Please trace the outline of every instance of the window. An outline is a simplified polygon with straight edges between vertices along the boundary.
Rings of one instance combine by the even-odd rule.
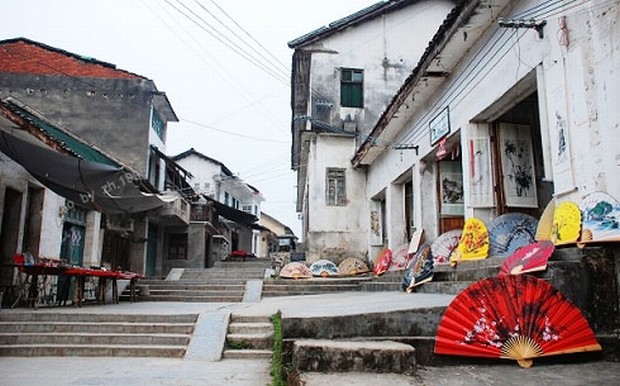
[[[169,234],[169,242],[168,259],[173,260],[187,260],[187,249],[188,243],[187,234]]]
[[[345,169],[338,169],[328,168],[326,175],[326,199],[327,205],[332,206],[342,206],[346,205],[345,173]]]
[[[224,204],[230,206],[230,196],[228,192],[225,192],[224,195]]]
[[[363,108],[363,70],[359,69],[341,69],[341,107],[350,107]]]
[[[152,112],[151,121],[151,125],[154,130],[157,134],[159,138],[163,141],[163,137],[165,125],[164,122],[159,115],[155,109],[153,107]]]
[[[249,213],[254,213],[253,208],[253,206],[251,205],[243,205],[242,207],[242,211]]]

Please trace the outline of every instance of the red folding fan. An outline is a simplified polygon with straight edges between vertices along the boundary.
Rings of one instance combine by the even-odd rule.
[[[499,276],[512,274],[512,275],[545,270],[549,259],[555,249],[555,245],[552,241],[546,240],[529,244],[516,250],[516,252],[504,260],[499,272]]]
[[[459,294],[447,308],[439,325],[436,338],[435,353],[442,354],[493,358],[515,359],[523,367],[531,367],[534,357],[580,352],[601,350],[592,330],[581,312],[561,293],[547,282],[528,275],[510,275],[484,279],[473,284]]]

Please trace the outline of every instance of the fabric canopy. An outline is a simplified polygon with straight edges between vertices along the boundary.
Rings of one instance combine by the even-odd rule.
[[[257,222],[258,218],[252,214],[233,208],[227,205],[221,203],[205,195],[202,196],[207,200],[207,202],[211,203],[216,210],[218,214],[227,219],[243,225],[250,226]]]
[[[143,193],[135,186],[134,181],[140,178],[130,172],[114,166],[89,161],[65,155],[42,146],[20,138],[0,129],[0,150],[23,167],[39,181],[48,188],[79,206],[109,214],[118,213],[135,213],[157,208],[163,206],[164,202],[156,195]]]

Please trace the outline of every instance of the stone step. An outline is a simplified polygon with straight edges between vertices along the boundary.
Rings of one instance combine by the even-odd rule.
[[[412,346],[392,341],[380,341],[320,340],[298,340],[293,345],[293,366],[297,371],[324,372],[380,372],[412,374],[416,374],[416,367],[415,350]]]
[[[264,272],[260,272],[252,273],[233,273],[229,272],[213,273],[196,273],[186,272],[181,276],[180,280],[203,280],[225,278],[242,280],[252,278],[264,278]]]
[[[174,296],[170,295],[166,296],[165,295],[159,296],[150,296],[144,297],[143,301],[157,301],[180,302],[193,302],[216,303],[228,303],[241,302],[243,299],[243,294],[237,296],[219,296],[215,295],[213,296],[208,295],[198,296],[186,296],[180,295]]]
[[[268,322],[259,323],[245,322],[233,322],[229,324],[229,333],[234,334],[262,333],[269,333],[273,334],[273,324]]]
[[[357,277],[333,278],[320,278],[298,279],[285,279],[281,278],[273,279],[269,279],[265,280],[265,285],[285,285],[306,286],[339,285],[347,284],[348,285],[357,285],[364,282],[370,282],[374,279],[368,275],[363,277],[359,276]]]
[[[230,333],[226,335],[227,346],[242,345],[246,346],[252,349],[271,349],[273,346],[273,331],[265,333]]]
[[[360,286],[360,291],[375,292],[402,291],[402,286],[400,281],[398,282],[378,282],[362,283]]]
[[[151,357],[182,358],[185,354],[186,350],[186,346],[174,346],[164,345],[160,346],[150,345],[82,345],[60,344],[30,345],[6,345],[0,346],[0,356],[17,356],[21,357],[44,356],[67,356],[112,357]]]
[[[344,291],[337,291],[306,289],[308,290],[301,289],[297,290],[281,291],[263,290],[262,297],[266,298],[267,297],[276,297],[297,296],[309,296],[314,295],[327,294],[337,292],[346,292]],[[351,291],[359,292],[359,287],[354,289],[346,290]]]
[[[161,283],[149,285],[148,290],[150,292],[158,290],[174,290],[197,291],[205,291],[238,290],[243,291],[245,288],[245,284],[187,284],[181,282],[177,283]]]
[[[304,291],[308,292],[315,291],[327,292],[334,291],[355,291],[360,288],[360,284],[338,284],[316,285],[279,285],[263,284],[263,291]]]
[[[139,284],[138,287],[148,287],[160,285],[187,285],[189,286],[196,285],[243,285],[249,280],[256,280],[254,279],[249,279],[221,278],[216,279],[200,280],[166,280],[150,281]]]
[[[100,322],[96,323],[80,322],[38,322],[0,322],[0,330],[4,333],[93,333],[116,334],[191,334],[194,327],[194,323],[136,323],[114,322]]]
[[[273,355],[272,351],[267,349],[263,350],[257,349],[241,349],[237,350],[229,349],[225,349],[222,356],[225,359],[271,359]]]
[[[460,293],[462,291],[466,288],[476,282],[474,281],[430,281],[422,284],[414,288],[414,292],[421,293],[456,294]]]
[[[149,289],[149,297],[164,296],[187,296],[191,297],[200,296],[205,296],[205,295],[222,297],[237,296],[243,296],[245,286],[239,286],[228,289],[218,290],[197,290],[175,289]]]
[[[271,321],[269,317],[258,315],[251,315],[235,314],[231,314],[230,319],[230,323],[270,323],[271,325]]]
[[[267,267],[271,267],[272,263],[271,259],[255,259],[257,260],[235,261],[220,261],[214,262],[214,268],[243,268],[262,267],[266,268]]]
[[[44,312],[42,309],[35,312],[11,311],[3,310],[0,313],[0,322],[5,322],[16,321],[25,322],[29,321],[33,322],[37,321],[44,322],[91,322],[95,323],[104,322],[118,322],[120,318],[124,323],[183,323],[192,324],[196,322],[198,318],[198,314],[125,314],[121,315],[115,314],[100,314],[56,312]]]
[[[188,344],[191,336],[190,334],[121,334],[99,333],[0,333],[0,346],[7,345],[57,344],[71,345],[160,345],[183,346]]]

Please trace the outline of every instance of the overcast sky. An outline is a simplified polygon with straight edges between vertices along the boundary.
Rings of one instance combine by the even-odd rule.
[[[223,162],[232,172],[261,191],[266,200],[262,206],[263,211],[285,223],[300,237],[301,227],[295,212],[296,182],[295,174],[290,170],[290,65],[292,52],[286,42],[379,1],[377,0],[107,0],[1,0],[0,5],[0,39],[24,37],[75,53],[115,64],[119,68],[153,79],[159,90],[166,93],[181,122],[169,124],[166,153],[174,155],[193,147],[204,154]]]

